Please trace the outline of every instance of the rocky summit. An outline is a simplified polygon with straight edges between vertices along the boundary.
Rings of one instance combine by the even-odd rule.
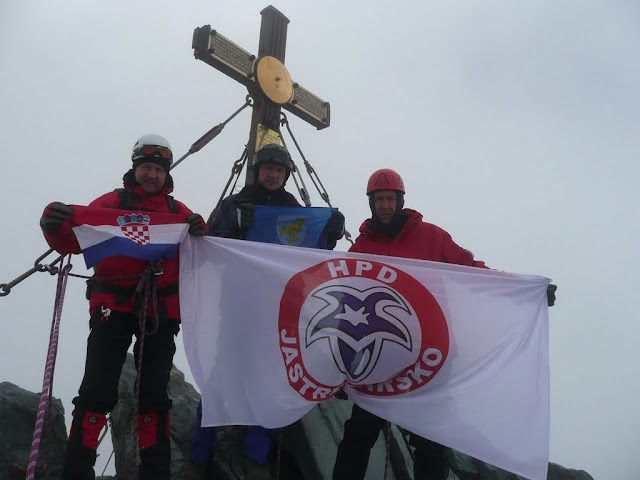
[[[38,408],[40,401],[40,394],[29,392],[8,382],[1,382],[0,387],[0,479],[7,480],[24,480],[26,475],[26,468],[31,449],[34,428]],[[42,434],[38,466],[36,472],[36,478],[49,478],[56,479],[60,477],[67,436],[65,426],[64,409],[60,400],[54,399],[51,403]]]
[[[342,436],[344,423],[350,414],[352,402],[333,398],[320,404],[294,424],[276,431],[269,462],[271,479],[288,480],[330,480],[338,443]],[[26,391],[8,382],[0,383],[0,480],[24,480],[40,395]],[[119,385],[119,402],[110,417],[111,430],[117,477],[98,477],[103,480],[118,478],[130,478],[129,473],[134,464],[132,427],[134,418],[134,402],[133,387],[136,375],[132,355],[128,355]],[[199,395],[192,385],[186,382],[183,373],[174,367],[171,373],[169,395],[173,403],[171,414],[172,479],[180,480],[189,445]],[[246,427],[219,427],[215,451],[201,478],[214,480],[244,480],[246,463],[242,455],[242,441]],[[53,399],[43,434],[36,479],[59,479],[66,440],[64,410],[60,401]],[[514,480],[523,478],[450,449],[448,456],[450,472],[448,480]],[[411,451],[404,433],[394,426],[390,435],[388,480],[413,480]],[[386,444],[382,434],[372,451],[366,480],[384,480]],[[550,462],[547,480],[593,480],[592,476],[582,470],[573,470]]]

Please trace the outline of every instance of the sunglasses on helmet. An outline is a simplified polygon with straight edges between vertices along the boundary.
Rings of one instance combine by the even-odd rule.
[[[165,159],[172,159],[172,154],[171,150],[166,147],[154,145],[144,145],[139,150],[142,155],[147,156],[153,156],[158,155]]]

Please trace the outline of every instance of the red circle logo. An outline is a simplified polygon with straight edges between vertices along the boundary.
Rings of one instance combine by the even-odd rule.
[[[348,258],[337,258],[322,262],[296,274],[287,283],[280,302],[279,323],[280,347],[290,385],[308,401],[324,401],[347,383],[365,394],[387,396],[403,394],[424,386],[435,377],[447,358],[449,347],[449,334],[445,317],[435,298],[424,285],[399,268],[381,262]]]

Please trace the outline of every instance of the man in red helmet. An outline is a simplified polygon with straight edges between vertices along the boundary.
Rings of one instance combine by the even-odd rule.
[[[87,294],[90,304],[90,333],[88,337],[84,376],[77,396],[72,400],[75,406],[63,466],[61,480],[91,480],[95,478],[94,468],[100,433],[107,421],[106,415],[112,410],[118,399],[118,385],[121,372],[133,335],[137,338],[133,349],[136,366],[141,362],[140,393],[136,424],[141,463],[138,474],[140,480],[169,480],[171,459],[169,411],[172,405],[167,392],[173,357],[176,349],[174,338],[179,331],[180,315],[178,288],[179,255],[169,260],[164,259],[154,262],[153,274],[157,276],[156,304],[158,315],[146,323],[145,331],[141,333],[140,320],[145,304],[139,305],[132,299],[151,264],[143,260],[120,256],[106,257],[96,264],[94,277],[88,282]],[[91,202],[89,206],[134,211],[173,213],[183,216],[185,222],[190,224],[189,233],[193,235],[206,235],[207,227],[202,217],[171,196],[173,181],[169,172],[173,158],[170,144],[160,135],[150,134],[141,137],[133,146],[132,167],[123,177],[124,188],[107,193]],[[40,226],[49,245],[61,254],[80,253],[80,248],[69,222],[74,208],[56,201],[46,207],[40,220]],[[145,340],[143,352],[139,356],[142,334]],[[148,304],[147,314],[154,308]]]
[[[360,228],[360,234],[349,251],[354,252],[411,258],[485,268],[484,262],[475,260],[472,253],[456,244],[446,231],[435,225],[422,221],[422,215],[414,210],[403,208],[405,190],[403,181],[399,174],[390,169],[380,169],[373,173],[368,181],[367,190],[372,217],[364,221]],[[376,442],[385,421],[354,404],[351,417],[345,424],[344,436],[339,445],[333,473],[333,480],[361,480],[365,477],[371,449]],[[439,444],[412,434],[409,442],[415,447],[414,474],[415,480],[446,480],[449,471],[445,455],[446,447]]]

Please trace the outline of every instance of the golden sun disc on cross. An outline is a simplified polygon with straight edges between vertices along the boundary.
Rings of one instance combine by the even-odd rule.
[[[289,74],[284,64],[274,57],[270,56],[264,56],[257,62],[256,73],[257,81],[264,94],[273,102],[279,105],[287,104],[293,96],[293,83]]]

